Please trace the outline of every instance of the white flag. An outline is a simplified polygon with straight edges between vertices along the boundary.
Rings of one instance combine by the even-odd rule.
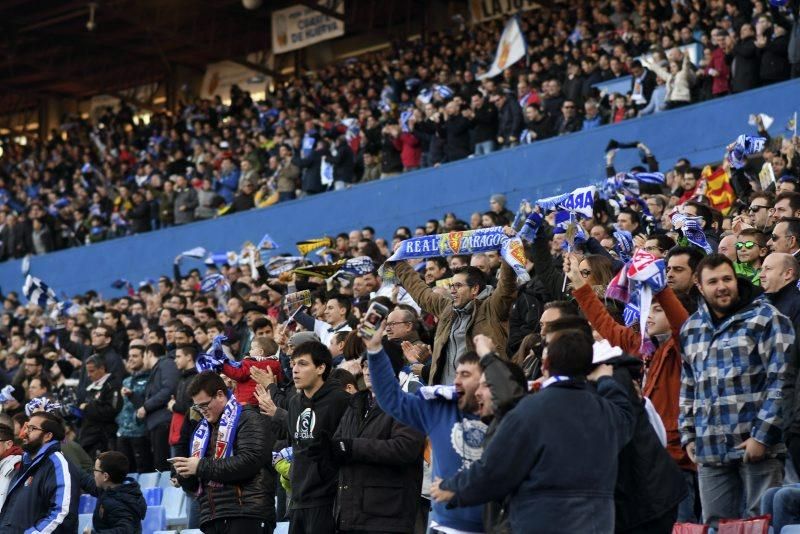
[[[526,53],[526,43],[520,27],[518,17],[512,17],[506,24],[499,43],[495,58],[489,71],[478,77],[478,79],[490,78],[496,76],[516,62],[525,57]]]

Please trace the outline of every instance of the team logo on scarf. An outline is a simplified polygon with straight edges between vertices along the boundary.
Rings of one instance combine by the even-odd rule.
[[[451,232],[447,234],[448,238],[448,244],[453,254],[459,254],[461,248],[461,244],[463,233],[461,230],[456,232]]]

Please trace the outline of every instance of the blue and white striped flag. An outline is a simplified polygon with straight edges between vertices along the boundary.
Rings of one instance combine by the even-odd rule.
[[[434,85],[434,89],[440,97],[444,100],[446,100],[453,97],[455,93],[450,87],[446,85],[437,84]]]
[[[55,291],[41,280],[30,275],[27,275],[23,287],[23,293],[29,301],[35,303],[42,308],[46,308],[48,304],[50,304],[58,302]]]
[[[259,242],[257,248],[259,250],[264,250],[275,249],[279,248],[279,246],[270,235],[271,234],[266,233]]]
[[[400,114],[399,122],[400,122],[402,132],[409,132],[408,120],[413,116],[413,109],[408,110],[404,111]]]
[[[425,88],[420,91],[420,92],[417,98],[423,103],[425,104],[429,103],[432,99],[433,95],[433,91],[429,88]]]

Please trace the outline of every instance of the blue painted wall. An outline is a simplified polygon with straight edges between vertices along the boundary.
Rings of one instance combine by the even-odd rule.
[[[755,133],[747,123],[749,114],[763,112],[776,118],[771,135],[782,135],[787,121],[795,110],[800,110],[800,79],[777,85],[656,115],[450,164],[434,169],[425,169],[387,180],[359,185],[347,190],[280,204],[268,208],[175,228],[57,252],[32,258],[32,274],[41,278],[59,291],[72,294],[94,288],[108,295],[118,293],[109,287],[114,279],[125,278],[135,282],[171,272],[172,259],[180,252],[195,246],[203,246],[212,251],[238,250],[245,240],[257,241],[267,231],[282,246],[278,252],[297,253],[293,243],[299,240],[338,233],[366,225],[375,226],[379,236],[390,237],[398,225],[414,226],[452,210],[465,219],[474,211],[488,209],[488,198],[494,192],[504,192],[508,197],[512,211],[521,198],[533,199],[566,191],[604,179],[604,148],[610,138],[625,141],[640,140],[649,145],[665,170],[681,157],[687,157],[695,164],[720,161],[726,145],[741,133]],[[0,285],[5,291],[21,289],[22,279],[19,260],[0,264]],[[626,169],[638,163],[637,150],[628,150],[617,154],[617,169]]]

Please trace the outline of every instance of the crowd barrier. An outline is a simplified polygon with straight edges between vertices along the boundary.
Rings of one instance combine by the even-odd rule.
[[[182,251],[199,245],[216,252],[239,249],[245,240],[257,242],[266,231],[282,246],[276,252],[297,253],[294,243],[298,240],[336,234],[371,224],[379,236],[390,238],[396,226],[413,226],[451,211],[466,219],[471,212],[487,210],[491,193],[506,193],[512,212],[522,198],[534,199],[559,193],[605,179],[604,151],[609,139],[646,142],[666,170],[682,156],[697,164],[721,160],[726,146],[740,133],[756,133],[747,121],[751,113],[766,113],[776,119],[769,132],[774,136],[786,134],[785,124],[800,106],[800,79],[779,84],[646,117],[460,161],[354,187],[203,222],[51,253],[31,258],[31,272],[61,293],[74,294],[94,288],[106,296],[123,293],[110,287],[111,282],[122,277],[134,283],[170,273],[174,257]],[[23,281],[19,260],[0,263],[0,286],[4,292],[21,289]],[[639,163],[637,150],[620,151],[615,162],[620,171]],[[202,264],[188,259],[183,269]]]

